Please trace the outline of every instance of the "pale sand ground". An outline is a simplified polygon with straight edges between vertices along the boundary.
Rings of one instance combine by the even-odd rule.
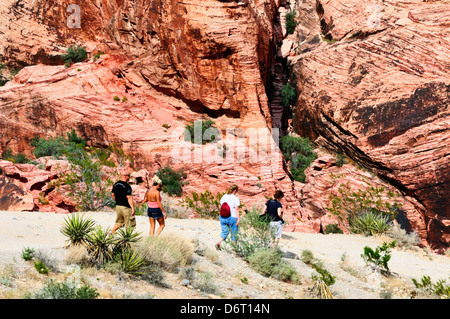
[[[60,229],[67,215],[50,213],[30,212],[12,212],[0,211],[0,266],[10,263],[15,259],[20,259],[22,248],[27,247],[51,251],[54,256],[63,258],[64,251],[63,247],[67,238],[61,234]],[[337,278],[347,276],[338,265],[344,252],[347,257],[347,262],[355,268],[367,268],[361,256],[364,246],[376,247],[381,245],[386,238],[378,238],[355,235],[331,234],[327,235],[317,234],[284,232],[280,247],[284,251],[292,252],[300,256],[303,250],[311,250],[315,257],[323,261],[327,269],[332,273],[341,273]],[[394,247],[389,265],[391,271],[407,281],[413,278],[419,279],[425,275],[430,276],[433,281],[443,279],[450,280],[450,257],[446,255],[438,255],[423,249],[416,248],[407,250]],[[197,240],[204,246],[213,248],[220,232],[220,227],[218,221],[197,219],[181,219],[167,218],[165,232],[175,233],[185,238]],[[91,217],[97,224],[105,228],[114,225],[115,212],[88,212],[84,215]],[[333,285],[335,290],[347,291],[347,296],[353,297],[353,278]],[[149,222],[147,216],[137,216],[137,231],[146,236],[149,230]],[[297,261],[297,266],[306,273],[309,268]],[[362,294],[359,286],[359,290],[354,292],[355,296],[365,298]],[[229,254],[224,251],[219,254]],[[228,258],[224,255],[220,258]],[[366,298],[372,298],[368,294]]]

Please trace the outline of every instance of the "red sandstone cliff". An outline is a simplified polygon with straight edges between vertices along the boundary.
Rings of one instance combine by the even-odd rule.
[[[422,217],[415,225],[416,229],[426,230],[429,242],[448,245],[450,241],[450,167],[449,163],[450,145],[449,99],[450,95],[450,22],[449,18],[450,4],[446,1],[425,2],[421,1],[378,1],[370,2],[329,0],[308,2],[299,7],[300,24],[295,35],[297,55],[291,58],[299,96],[296,108],[295,126],[301,134],[315,138],[323,145],[343,152],[378,174],[408,196]]]
[[[66,134],[72,128],[94,145],[103,146],[115,143],[136,157],[136,169],[144,167],[152,172],[165,163],[187,170],[189,183],[185,191],[223,191],[231,182],[241,185],[243,201],[250,204],[260,203],[277,188],[285,192],[290,230],[316,231],[329,221],[325,211],[328,195],[336,186],[326,169],[338,170],[329,157],[323,155],[307,173],[307,185],[293,183],[277,151],[255,163],[248,160],[254,145],[238,144],[252,128],[281,127],[282,118],[276,101],[269,104],[264,87],[270,73],[280,69],[280,57],[288,56],[293,69],[292,79],[300,93],[294,119],[296,131],[317,139],[318,144],[340,151],[374,171],[405,194],[405,209],[410,220],[423,239],[435,245],[449,245],[448,168],[448,104],[449,70],[448,5],[444,0],[426,4],[419,0],[400,4],[388,1],[375,3],[371,6],[354,1],[306,1],[295,5],[300,23],[279,52],[276,46],[284,35],[278,11],[286,12],[279,1],[242,0],[238,1],[149,1],[71,1],[67,0],[9,1],[0,3],[0,14],[8,23],[0,24],[0,51],[3,63],[16,67],[28,66],[0,91],[0,146],[31,155],[29,140],[35,136],[47,137]],[[248,161],[239,164],[221,163],[214,146],[204,152],[214,159],[207,163],[178,163],[180,156],[194,157],[190,152],[173,156],[173,150],[191,148],[178,133],[189,120],[211,117],[224,134],[229,127],[240,151]],[[106,53],[99,59],[64,67],[59,56],[72,44],[85,45],[90,56],[100,51]],[[69,20],[76,11],[67,11],[69,5],[76,3],[80,9],[80,28],[74,27]],[[349,179],[357,182],[360,174],[353,169],[343,167]],[[114,101],[114,96],[127,97],[127,102]],[[374,178],[374,183],[387,184]]]

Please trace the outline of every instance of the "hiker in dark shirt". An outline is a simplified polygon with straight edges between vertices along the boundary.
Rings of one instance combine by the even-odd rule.
[[[114,233],[118,229],[124,226],[133,228],[136,226],[135,213],[135,208],[133,199],[132,194],[132,188],[128,183],[130,176],[130,172],[127,170],[122,170],[120,180],[113,185],[112,192],[112,196],[116,203],[115,212],[116,210],[116,220],[111,233]]]
[[[274,199],[269,200],[267,201],[263,210],[260,215],[266,215],[270,221],[270,228],[273,234],[275,239],[274,246],[278,245],[280,239],[282,235],[283,224],[284,222],[282,218],[283,216],[283,212],[282,205],[280,201],[284,196],[283,191],[277,190],[274,195]]]

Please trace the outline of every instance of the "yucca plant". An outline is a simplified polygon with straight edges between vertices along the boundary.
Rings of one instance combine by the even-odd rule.
[[[120,269],[126,273],[130,274],[134,274],[136,275],[141,274],[140,270],[145,264],[145,258],[141,255],[131,249],[123,249],[115,255],[115,261],[120,265]]]
[[[98,226],[88,234],[87,238],[88,244],[88,248],[93,261],[98,265],[96,266],[101,266],[113,259],[113,251],[112,247],[117,240],[115,236],[111,233],[109,229],[104,229],[100,226]]]
[[[391,227],[390,216],[385,214],[381,212],[372,211],[368,211],[364,213],[356,216],[355,216],[349,220],[350,229],[352,233],[362,233],[366,235],[371,236],[384,233],[388,231]]]
[[[77,213],[71,214],[65,218],[64,223],[60,230],[62,234],[68,237],[68,245],[80,245],[78,244],[86,245],[87,241],[86,239],[88,235],[94,228],[95,222],[90,218],[84,218],[84,216]]]
[[[114,245],[114,252],[121,252],[119,251],[130,249],[132,244],[137,242],[141,240],[142,239],[141,234],[141,233],[135,231],[135,229],[131,227],[123,227],[125,228],[120,228],[116,233],[117,236]]]

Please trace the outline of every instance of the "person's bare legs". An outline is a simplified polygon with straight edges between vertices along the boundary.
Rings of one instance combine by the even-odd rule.
[[[149,234],[150,236],[154,236],[155,232],[155,219],[151,217],[149,217],[150,226],[150,230]]]
[[[111,234],[114,234],[117,230],[118,229],[119,229],[121,225],[117,224],[114,224],[114,225],[111,231],[110,230]]]
[[[157,220],[159,224],[159,227],[156,232],[156,236],[158,236],[165,227],[165,221],[164,217],[159,217]]]

